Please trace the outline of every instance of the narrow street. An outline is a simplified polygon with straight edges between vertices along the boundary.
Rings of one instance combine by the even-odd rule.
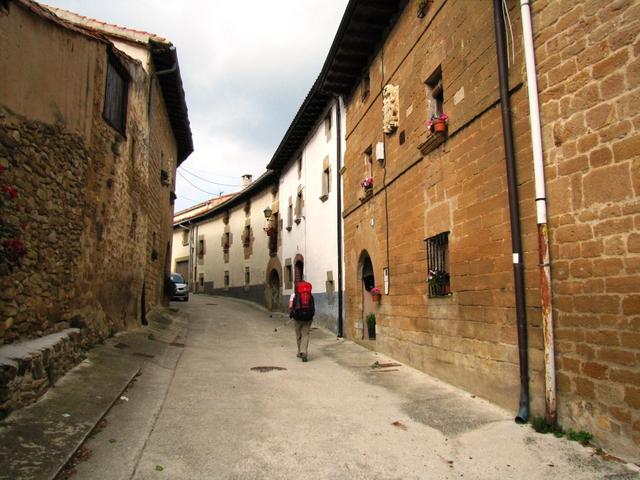
[[[623,465],[602,460],[592,449],[549,435],[536,434],[529,426],[515,425],[510,413],[417,371],[319,329],[312,330],[309,363],[302,363],[297,359],[292,325],[248,304],[218,297],[193,295],[188,303],[171,303],[189,320],[184,348],[171,348],[160,358],[148,358],[140,375],[106,416],[99,431],[83,446],[88,458],[78,463],[72,479],[381,479],[528,478],[636,478]],[[262,373],[254,367],[279,367]],[[376,360],[383,368],[372,368]]]

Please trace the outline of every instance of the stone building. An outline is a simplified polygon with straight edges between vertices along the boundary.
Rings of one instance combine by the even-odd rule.
[[[456,0],[367,2],[350,1],[321,75],[323,91],[346,97],[346,146],[343,175],[346,312],[345,335],[510,409],[518,410],[520,383],[514,271],[524,270],[523,314],[528,341],[525,345],[524,382],[530,386],[531,415],[545,414],[545,376],[557,382],[557,417],[563,427],[591,431],[600,445],[636,462],[640,457],[640,330],[639,140],[640,98],[638,32],[640,5],[634,1],[600,1],[540,0],[533,2],[533,31],[542,122],[542,150],[546,180],[551,259],[552,313],[556,338],[545,344],[558,373],[545,368],[542,306],[549,306],[541,284],[528,87],[523,51],[523,29],[519,1],[506,1],[514,41],[508,41],[508,95],[513,133],[517,200],[510,210],[494,18],[491,4]],[[510,220],[518,207],[522,249],[513,255]],[[376,340],[368,340],[364,316],[376,314]],[[429,118],[449,115],[443,131]],[[372,286],[383,291],[380,303],[373,302]]]
[[[264,211],[271,208],[277,195],[277,188],[273,172],[267,171],[254,182],[249,174],[243,177],[245,187],[238,193],[210,201],[206,208],[198,207],[179,212],[174,219],[174,249],[171,263],[173,271],[184,273],[186,267],[191,292],[228,296],[248,300],[271,307],[272,297],[269,288],[268,265],[277,246],[277,235],[269,236],[265,230],[267,226]]]
[[[0,410],[4,413],[33,399],[81,356],[79,346],[85,347],[120,330],[141,324],[146,311],[162,302],[164,278],[170,267],[175,168],[194,150],[175,48],[170,42],[157,36],[95,21],[67,12],[50,9],[29,0],[8,0],[0,3],[0,158],[2,184],[15,187],[15,203],[1,203],[3,221],[24,226],[21,232],[1,230],[10,241],[21,240],[25,251],[19,262],[4,255],[0,267],[0,341],[17,344],[29,354],[29,339],[40,338],[38,346],[48,345],[45,352],[31,354],[18,369],[24,376],[16,377],[16,363],[2,351],[2,394]],[[46,342],[50,337],[52,342],[62,341],[67,347],[54,348]],[[59,359],[55,357],[66,350],[73,359]]]

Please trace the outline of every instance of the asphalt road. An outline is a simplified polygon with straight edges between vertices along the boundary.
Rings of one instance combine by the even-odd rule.
[[[171,304],[188,315],[189,325],[184,347],[170,350],[160,358],[149,358],[140,375],[106,417],[101,430],[86,443],[83,458],[71,479],[442,479],[561,478],[590,479],[639,478],[622,464],[602,460],[593,450],[563,439],[535,433],[530,427],[513,424],[512,414],[403,365],[372,368],[374,362],[385,365],[394,361],[319,329],[312,330],[308,364],[297,360],[293,326],[247,304],[228,299],[193,295],[188,303]],[[278,367],[267,372],[255,367]]]

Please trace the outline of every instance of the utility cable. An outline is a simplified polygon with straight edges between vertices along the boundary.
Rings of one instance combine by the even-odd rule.
[[[218,196],[220,194],[216,193],[215,193],[204,190],[197,186],[184,176],[180,170],[177,170],[177,172],[185,181],[198,190],[204,193],[206,193],[210,195]]]
[[[209,183],[220,186],[235,187],[239,187],[243,185],[235,184],[227,184],[216,182],[209,180],[190,171],[182,167],[181,171],[186,173],[192,176]]]

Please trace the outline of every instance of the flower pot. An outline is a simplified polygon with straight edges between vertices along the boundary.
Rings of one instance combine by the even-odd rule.
[[[368,338],[371,340],[376,338],[376,333],[375,324],[369,324],[367,325],[368,333]]]
[[[447,123],[443,120],[437,119],[433,121],[433,128],[434,132],[441,133],[442,133],[446,132],[447,128]]]
[[[379,303],[381,300],[381,294],[379,293],[371,293],[372,301],[376,303]]]

